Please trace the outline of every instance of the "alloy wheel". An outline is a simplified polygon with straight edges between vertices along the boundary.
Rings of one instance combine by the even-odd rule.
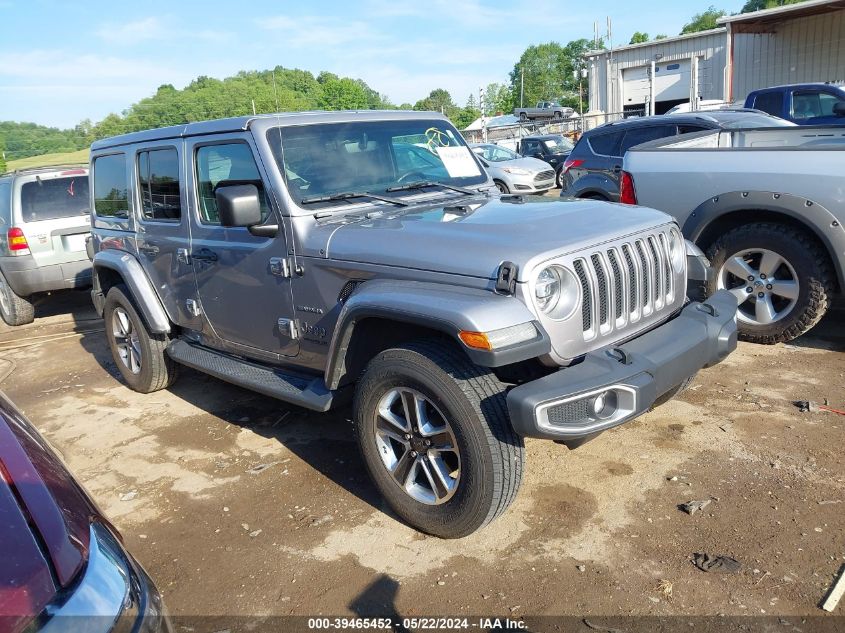
[[[716,288],[729,290],[736,298],[738,303],[737,319],[751,325],[765,326],[785,318],[795,308],[799,295],[799,280],[794,268],[783,256],[769,249],[757,248],[734,254],[727,258],[719,271]]]
[[[117,307],[112,314],[112,331],[119,357],[123,364],[134,374],[139,374],[142,368],[142,357],[140,343],[138,335],[127,312],[122,307]]]
[[[409,388],[402,387],[389,390],[379,401],[373,432],[379,455],[383,464],[395,483],[416,501],[429,505],[437,505],[448,501],[456,492],[460,479],[460,456],[451,426],[445,417],[429,399],[417,391]]]

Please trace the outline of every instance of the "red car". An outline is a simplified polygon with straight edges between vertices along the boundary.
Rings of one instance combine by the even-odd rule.
[[[0,392],[0,633],[16,633],[24,631],[130,631],[134,633],[156,633],[171,630],[159,593],[143,569],[122,546],[120,536],[29,421]]]

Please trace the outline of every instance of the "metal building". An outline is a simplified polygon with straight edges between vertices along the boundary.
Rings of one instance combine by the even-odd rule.
[[[722,18],[717,29],[602,51],[593,51],[587,55],[590,90],[590,111],[624,115],[663,113],[677,104],[705,100],[742,101],[751,90],[787,83],[845,80],[845,0],[809,0],[798,4]]]

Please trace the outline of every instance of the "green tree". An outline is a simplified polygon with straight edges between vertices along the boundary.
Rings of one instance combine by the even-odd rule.
[[[629,44],[633,44],[644,43],[649,41],[649,37],[647,33],[636,31],[632,36]]]
[[[478,102],[477,102],[474,94],[470,93],[466,102],[465,109],[473,109],[478,110]]]
[[[717,10],[712,4],[708,9],[701,13],[694,15],[689,22],[682,29],[681,34],[693,33],[713,29],[718,27],[717,20],[728,14],[723,10]]]
[[[4,140],[0,137],[0,174],[7,172],[7,165],[5,157],[5,144]]]
[[[654,37],[655,41],[660,40],[667,39],[668,37],[668,35],[664,34],[659,34]]]
[[[556,42],[529,46],[523,53],[510,74],[510,89],[513,96],[514,107],[520,105],[520,96],[524,74],[524,91],[523,104],[527,106],[543,100],[552,99],[560,99],[562,104],[578,108],[579,79],[573,75],[573,71],[578,71],[585,66],[585,53],[593,48],[593,40],[581,39],[569,42],[565,47]]]
[[[434,111],[441,112],[452,118],[458,109],[448,91],[444,89],[433,89],[427,97],[418,101],[413,107],[414,110],[421,111]]]
[[[746,13],[761,10],[775,8],[781,6],[800,3],[807,0],[747,0],[741,9],[741,13]]]
[[[489,83],[485,90],[484,114],[487,116],[495,116],[500,113],[504,114],[513,110],[514,106],[512,93],[510,87],[506,84],[494,83]]]

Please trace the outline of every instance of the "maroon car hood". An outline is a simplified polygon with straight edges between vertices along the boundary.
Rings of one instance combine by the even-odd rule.
[[[41,611],[37,608],[46,590],[43,571],[47,572],[52,597],[56,585],[63,588],[71,584],[86,562],[88,553],[90,521],[102,518],[96,507],[34,427],[0,393],[0,470],[2,474],[0,508],[0,560],[5,562],[0,565],[0,615],[9,607],[30,605],[30,615],[36,615]],[[17,566],[4,564],[10,560],[18,560]]]

